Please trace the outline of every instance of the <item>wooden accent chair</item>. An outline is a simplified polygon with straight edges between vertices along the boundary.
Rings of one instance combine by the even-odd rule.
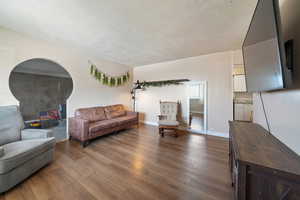
[[[160,112],[158,124],[159,124],[159,133],[163,138],[164,136],[165,130],[171,130],[175,133],[175,137],[178,137],[177,130],[179,126],[179,122],[177,121],[178,109],[179,102],[164,102],[160,101]]]

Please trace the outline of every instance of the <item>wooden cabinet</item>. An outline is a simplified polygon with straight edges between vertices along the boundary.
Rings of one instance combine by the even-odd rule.
[[[252,121],[252,105],[250,104],[241,104],[237,103],[235,104],[234,105],[234,114],[235,120],[244,121]]]
[[[233,75],[245,75],[245,72],[244,65],[234,65],[233,70]]]
[[[234,188],[235,200],[300,200],[300,157],[267,131],[259,125],[253,123],[241,122],[230,122],[229,157],[229,161],[232,177],[232,184]]]
[[[247,91],[246,86],[246,82],[245,75],[234,75],[233,79],[234,91],[235,92],[245,92]]]

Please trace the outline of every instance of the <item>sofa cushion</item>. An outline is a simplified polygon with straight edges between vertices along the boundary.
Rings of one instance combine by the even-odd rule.
[[[107,106],[104,108],[107,119],[111,119],[116,118],[123,116],[127,115],[126,114],[126,112],[123,105],[120,104],[116,104],[118,105]]]
[[[137,120],[137,117],[134,115],[126,115],[126,116],[115,118],[115,119],[118,123],[120,125],[126,124],[132,122],[133,122]]]
[[[103,129],[106,129],[111,128],[118,125],[117,121],[113,119],[109,120],[105,120],[92,123],[89,126],[89,131],[90,133],[94,133],[99,131]]]
[[[46,139],[39,139],[20,141],[15,142],[7,144],[2,146],[4,150],[4,154],[5,155],[0,158],[0,174],[3,174],[8,172],[28,161],[40,154],[52,148],[54,148],[55,144],[55,139],[53,138],[48,138]]]
[[[91,108],[84,108],[76,110],[75,115],[75,117],[78,117],[82,119],[87,120],[90,122],[95,122],[103,120],[106,120],[106,117],[105,112],[103,107],[93,107]]]
[[[54,137],[54,135],[53,130],[49,129],[25,129],[21,131],[21,136],[22,140],[36,139],[40,139]]]
[[[17,141],[21,139],[21,131],[24,127],[24,123],[18,106],[0,106],[0,146],[8,143]]]

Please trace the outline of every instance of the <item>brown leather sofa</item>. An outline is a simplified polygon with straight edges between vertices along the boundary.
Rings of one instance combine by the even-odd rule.
[[[83,147],[84,147],[88,144],[90,140],[100,136],[124,129],[129,128],[134,125],[138,125],[138,113],[125,110],[123,105],[119,104],[115,105],[101,107],[96,107],[76,109],[74,118],[69,118],[69,130],[70,138],[75,139],[80,141]]]

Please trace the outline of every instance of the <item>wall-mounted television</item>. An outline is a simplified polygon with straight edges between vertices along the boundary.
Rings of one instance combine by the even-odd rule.
[[[258,0],[258,2],[245,39],[243,45],[243,51],[246,79],[247,90],[251,92],[268,91],[293,88],[300,88],[300,9],[300,0]]]

